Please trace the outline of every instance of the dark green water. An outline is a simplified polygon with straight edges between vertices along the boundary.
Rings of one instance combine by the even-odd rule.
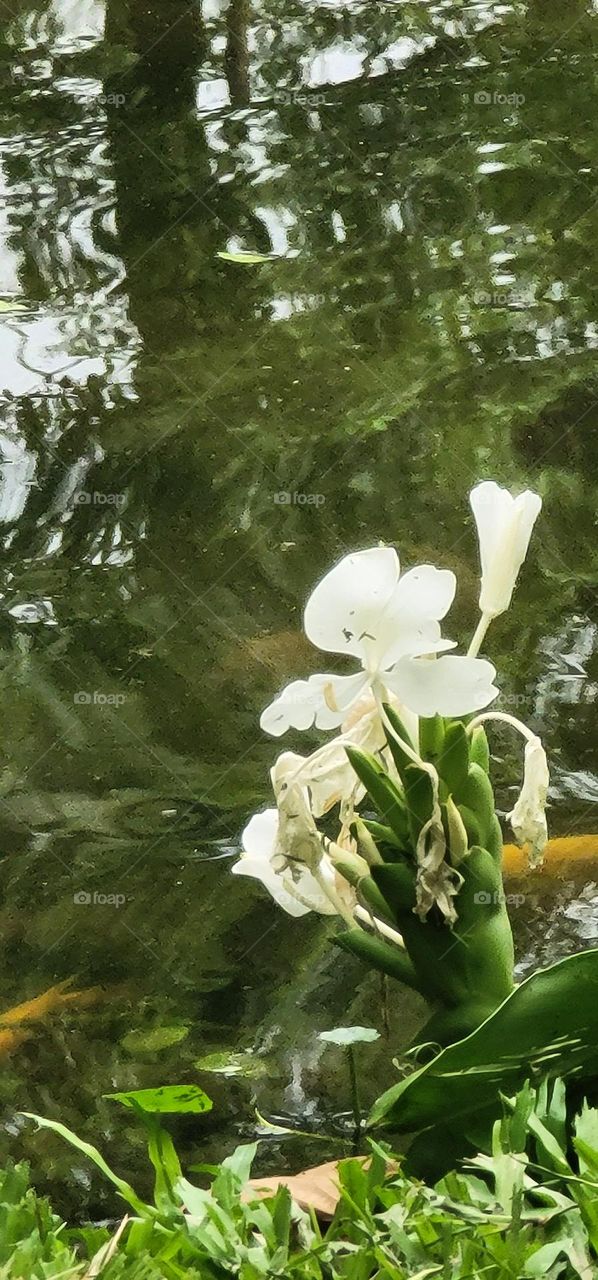
[[[121,1171],[139,1179],[140,1139],[102,1094],[115,1089],[197,1079],[216,1099],[212,1116],[174,1127],[188,1156],[209,1160],[254,1127],[252,1105],[330,1129],[348,1101],[340,1061],[315,1036],[341,1019],[379,1022],[380,987],[328,946],[319,920],[293,923],[229,868],[246,815],[264,803],[273,745],[258,732],[259,711],[288,678],[320,667],[299,634],[302,601],[316,578],[344,551],[383,539],[397,543],[405,562],[428,559],[457,569],[465,637],[475,620],[478,569],[465,495],[479,477],[540,489],[546,502],[513,609],[491,633],[507,706],[542,732],[553,763],[551,827],[557,833],[598,830],[597,691],[598,152],[597,23],[592,4],[327,3],[231,0],[230,7],[168,0],[6,0],[0,39],[1,298],[25,300],[29,311],[0,313],[0,471],[1,941],[2,1009],[34,996],[63,979],[101,988],[96,1004],[44,1019],[1,1066],[2,1151],[31,1158],[38,1183],[83,1213],[114,1208],[82,1161],[14,1116],[22,1108],[57,1117],[100,1145]],[[515,922],[522,965],[549,960],[598,938],[598,887],[570,881],[545,890],[533,882]],[[418,1014],[393,999],[391,1040],[377,1056],[377,1082],[389,1082],[390,1057]],[[509,740],[495,739],[501,803],[510,809],[519,766]],[[197,1068],[206,1056],[243,1050],[251,1075],[223,1076]],[[266,1152],[265,1163],[324,1157],[333,1146],[295,1145]],[[274,255],[262,265],[239,265],[217,255],[242,250]],[[77,903],[77,893],[124,896],[120,905]]]

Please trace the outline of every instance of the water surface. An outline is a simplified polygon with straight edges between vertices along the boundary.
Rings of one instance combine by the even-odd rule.
[[[552,829],[560,834],[598,829],[596,594],[598,262],[595,6],[571,0],[550,14],[540,3],[282,3],[92,0],[8,1],[0,44],[0,298],[25,309],[0,313],[0,700],[4,730],[0,783],[2,1004],[8,1008],[68,979],[95,994],[41,1020],[2,1063],[3,1154],[26,1155],[63,1207],[98,1213],[115,1206],[83,1163],[18,1119],[21,1108],[51,1114],[98,1143],[123,1172],[140,1181],[141,1140],[101,1094],[120,1088],[198,1079],[216,1099],[213,1115],[175,1128],[187,1154],[209,1160],[254,1127],[253,1106],[331,1130],[347,1102],[341,1062],[315,1036],[338,1020],[372,1021],[381,999],[378,983],[328,946],[319,921],[293,923],[229,868],[246,814],[265,803],[272,746],[257,728],[260,709],[290,676],[318,669],[318,659],[300,635],[301,606],[313,581],[345,551],[383,539],[396,544],[406,565],[425,558],[456,569],[464,640],[475,621],[478,570],[466,494],[480,477],[540,489],[546,502],[514,609],[493,629],[492,652],[502,672],[503,702],[542,733],[553,762]],[[598,941],[598,871],[585,868],[549,888],[534,880],[514,914],[522,969]],[[391,1046],[384,1042],[371,1088],[388,1080],[388,1058],[417,1022],[418,1009],[390,998]],[[510,809],[519,772],[518,749],[500,734],[493,739],[501,805]],[[269,1159],[297,1161],[314,1150],[295,1143]],[[268,254],[263,264],[239,264],[218,255]]]

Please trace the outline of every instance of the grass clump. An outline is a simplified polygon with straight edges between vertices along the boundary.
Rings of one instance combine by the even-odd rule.
[[[300,1207],[284,1185],[263,1200],[248,1185],[257,1145],[241,1146],[210,1174],[210,1186],[198,1187],[183,1174],[172,1141],[155,1116],[141,1118],[148,1129],[148,1150],[155,1174],[154,1203],[146,1203],[111,1170],[108,1174],[127,1208],[123,1220],[111,1230],[96,1226],[68,1228],[30,1187],[26,1165],[9,1165],[0,1175],[0,1280],[194,1280],[262,1280],[266,1277],[305,1280],[452,1280],[519,1280],[542,1276],[552,1280],[592,1280],[598,1273],[598,1111],[586,1104],[572,1117],[562,1081],[534,1089],[527,1085],[514,1099],[504,1099],[503,1115],[494,1125],[489,1147],[432,1186],[404,1174],[399,1163],[389,1164],[389,1151],[372,1141],[368,1160],[347,1159],[338,1163],[339,1200],[331,1222],[321,1222],[313,1206]],[[82,1150],[80,1140],[63,1127],[44,1122]],[[85,1143],[87,1155],[107,1171],[99,1152]]]

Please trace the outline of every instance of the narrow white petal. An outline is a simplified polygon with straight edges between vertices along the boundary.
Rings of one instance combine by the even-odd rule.
[[[486,660],[450,655],[435,659],[417,658],[402,658],[385,678],[387,684],[402,702],[412,711],[423,717],[430,717],[436,714],[447,716],[457,716],[485,708],[500,692],[493,683],[496,671],[493,665]]]

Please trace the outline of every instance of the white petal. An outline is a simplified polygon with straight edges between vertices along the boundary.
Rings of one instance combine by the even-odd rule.
[[[310,677],[314,687],[319,688],[320,700],[316,712],[316,726],[322,729],[336,727],[342,723],[349,710],[368,688],[368,678],[366,672],[360,671],[351,676],[321,675]]]
[[[494,666],[486,660],[449,655],[435,659],[419,658],[402,658],[385,678],[386,682],[399,699],[411,710],[424,717],[430,717],[436,714],[447,716],[457,716],[485,708],[500,692],[492,683],[496,673]]]
[[[390,666],[402,656],[416,656],[443,651],[454,647],[454,642],[442,639],[439,620],[445,616],[453,601],[456,588],[456,577],[451,571],[438,569],[430,565],[420,565],[401,576],[389,601],[377,624],[376,631],[377,646],[375,655],[380,668],[384,669]],[[368,656],[372,656],[371,645]]]
[[[389,637],[380,666],[382,671],[393,665],[399,658],[420,656],[438,653],[455,648],[456,642],[441,637],[439,624],[432,620],[407,620],[401,626],[397,623],[388,626]]]
[[[317,706],[322,700],[318,687],[310,681],[297,680],[289,684],[275,700],[265,708],[260,718],[260,725],[263,730],[273,736],[279,737],[291,727],[301,730],[307,729],[313,725],[316,713]]]
[[[437,621],[445,617],[453,602],[456,589],[456,578],[451,570],[440,570],[431,565],[424,564],[415,567],[401,577],[395,592],[394,603],[397,611],[423,619],[432,619]]]
[[[271,808],[253,815],[242,834],[242,846],[247,856],[255,860],[269,862],[274,852],[278,828],[278,814],[277,809]]]
[[[480,555],[483,574],[487,570],[499,549],[504,530],[510,519],[514,500],[509,492],[492,481],[487,481],[476,485],[470,494],[470,504],[476,523],[480,546]]]
[[[314,645],[325,651],[351,654],[364,660],[368,646],[375,645],[378,625],[399,579],[400,565],[396,551],[389,547],[377,547],[347,555],[318,583],[307,603],[304,616],[305,633]]]
[[[300,902],[285,889],[285,880],[282,876],[277,874],[267,865],[260,860],[255,860],[248,857],[243,857],[231,867],[233,874],[245,876],[256,879],[267,889],[274,901],[286,911],[289,915],[297,917],[305,915],[311,908],[307,905]]]
[[[293,681],[275,701],[264,710],[260,719],[261,728],[273,736],[280,736],[291,727],[300,730],[308,729],[315,723],[319,729],[328,729],[340,725],[348,710],[368,686],[367,676],[362,670],[351,676],[340,676],[333,674],[317,674],[306,680]]]

